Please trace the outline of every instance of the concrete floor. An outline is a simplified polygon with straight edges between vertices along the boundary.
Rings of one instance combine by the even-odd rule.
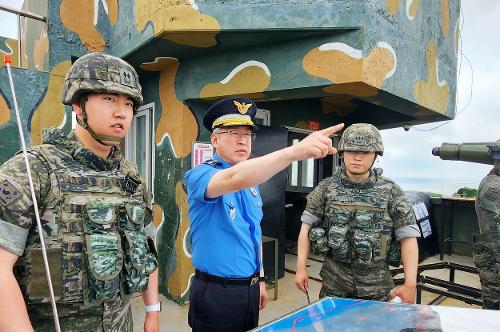
[[[307,300],[305,294],[299,291],[296,287],[294,281],[294,274],[286,271],[284,277],[279,280],[279,287],[278,298],[276,301],[272,300],[274,293],[273,289],[268,289],[268,294],[270,299],[265,309],[261,311],[259,325],[273,320],[307,305]],[[160,317],[160,323],[161,331],[173,331],[178,332],[191,331],[187,323],[187,316],[189,305],[185,305],[181,306],[161,296],[162,310]],[[141,297],[137,297],[132,300],[132,305],[135,331],[142,331],[144,317],[142,300]],[[477,288],[480,288],[479,279],[477,275],[459,271],[456,271],[455,282]],[[473,266],[472,258],[460,256],[445,256],[443,260],[466,265]],[[310,298],[312,302],[318,300],[321,283],[310,279]],[[321,268],[321,263],[313,260],[309,260],[308,265],[308,270],[311,277],[319,278],[319,272]],[[472,308],[478,308],[478,306],[472,305],[453,299],[448,298],[439,305]],[[295,271],[296,260],[296,256],[292,254],[287,254],[285,258],[285,269]],[[432,271],[427,271],[423,274],[447,280],[448,274],[447,270],[434,270]],[[422,304],[427,304],[438,295],[431,294],[423,291],[422,298]],[[439,256],[434,256],[425,260],[420,265],[440,262]]]

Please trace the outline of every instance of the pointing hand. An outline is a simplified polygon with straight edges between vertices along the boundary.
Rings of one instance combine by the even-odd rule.
[[[313,132],[302,140],[297,144],[291,147],[293,152],[293,159],[297,161],[312,158],[316,159],[325,157],[329,154],[333,154],[338,151],[332,146],[332,141],[330,136],[339,131],[344,127],[343,123],[337,125],[326,128],[322,130]]]

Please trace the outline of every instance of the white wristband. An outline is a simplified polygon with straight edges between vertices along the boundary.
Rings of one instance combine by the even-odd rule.
[[[159,303],[151,305],[147,305],[144,307],[144,311],[147,313],[148,312],[157,312],[161,311],[161,302],[159,302]]]

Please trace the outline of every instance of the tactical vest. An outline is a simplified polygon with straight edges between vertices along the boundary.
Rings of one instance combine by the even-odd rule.
[[[384,262],[398,267],[401,261],[400,254],[400,245],[394,234],[393,223],[388,212],[389,197],[392,187],[391,183],[375,176],[360,187],[348,180],[342,174],[337,174],[332,178],[332,182],[326,190],[324,199],[325,203],[323,220],[320,227],[312,228],[309,235],[317,252],[330,255],[335,260],[347,263],[355,263],[362,266],[367,266]]]
[[[117,170],[109,171],[96,171],[77,161],[66,152],[52,145],[42,145],[31,149],[46,165],[50,171],[51,189],[43,203],[42,224],[56,300],[61,303],[83,302],[85,307],[139,292],[147,287],[149,274],[156,268],[156,260],[144,229],[145,214],[150,213],[145,203],[144,188],[140,181],[135,167],[123,160]],[[30,236],[26,248],[25,253],[16,266],[17,276],[21,277],[19,281],[28,303],[48,302],[50,300],[38,236]]]

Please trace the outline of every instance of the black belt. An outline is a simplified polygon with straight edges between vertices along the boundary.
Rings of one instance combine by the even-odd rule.
[[[237,278],[223,277],[212,275],[208,273],[197,270],[195,270],[195,278],[207,282],[212,282],[221,284],[225,286],[228,285],[247,285],[252,286],[259,282],[259,273],[255,273],[255,274],[249,277],[245,278]]]

